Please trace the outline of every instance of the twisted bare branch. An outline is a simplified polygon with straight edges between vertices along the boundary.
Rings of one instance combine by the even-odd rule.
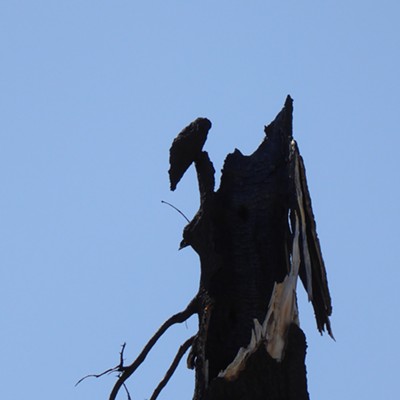
[[[116,383],[113,388],[110,395],[109,400],[115,400],[120,388],[124,385],[126,381],[136,370],[143,362],[150,351],[155,344],[158,340],[165,332],[168,328],[177,323],[181,323],[187,320],[189,317],[198,312],[198,301],[196,296],[190,303],[185,310],[176,314],[171,317],[162,325],[145,346],[142,351],[133,363],[128,366],[124,366],[122,365],[118,366],[118,369],[111,369],[110,372],[116,371],[121,372]]]

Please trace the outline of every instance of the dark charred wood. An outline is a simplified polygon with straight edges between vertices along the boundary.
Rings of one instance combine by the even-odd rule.
[[[219,189],[214,192],[214,169],[207,153],[198,151],[196,157],[190,156],[196,164],[201,200],[199,211],[184,230],[181,248],[189,245],[198,253],[201,264],[201,275],[199,297],[203,302],[199,315],[199,331],[192,349],[191,360],[196,369],[196,381],[195,400],[240,399],[254,400],[259,399],[308,399],[304,360],[306,347],[304,335],[293,319],[285,329],[284,336],[286,341],[282,359],[277,361],[268,354],[266,336],[251,352],[234,381],[225,379],[222,374],[236,358],[241,348],[246,348],[250,343],[256,320],[261,324],[265,321],[275,286],[282,283],[293,268],[294,229],[298,231],[300,262],[299,273],[314,308],[318,329],[322,332],[325,328],[332,334],[329,319],[332,310],[324,263],[322,257],[308,190],[303,162],[292,134],[292,99],[288,96],[284,107],[273,122],[265,128],[265,138],[257,150],[247,157],[237,150],[227,156],[224,165]],[[197,120],[190,125],[189,132],[198,131]],[[191,148],[199,149],[198,140]],[[172,163],[170,171],[176,169]]]
[[[288,343],[284,360],[282,362],[278,362],[269,355],[264,346],[260,346],[247,362],[246,368],[235,380],[231,381],[221,378],[217,378],[211,381],[204,400],[220,400],[224,399],[235,400],[246,400],[250,399],[255,400],[309,400],[307,388],[306,371],[305,363],[306,345],[304,334],[298,326],[294,324],[289,327],[288,336]]]
[[[175,190],[178,183],[186,171],[194,161],[196,161],[199,157],[207,137],[208,132],[211,127],[211,122],[205,118],[198,118],[180,132],[178,136],[175,139],[170,150],[170,168],[169,172],[170,178],[171,190]]]
[[[311,261],[313,268],[312,272],[313,276],[312,281],[312,302],[317,323],[318,330],[322,333],[325,327],[332,338],[333,337],[329,317],[332,312],[332,305],[327,280],[326,271],[316,230],[316,225],[312,209],[311,199],[308,188],[306,179],[304,163],[302,158],[300,155],[299,160],[301,165],[300,172],[301,183],[304,196],[307,232],[308,246],[310,250]],[[300,277],[305,287],[307,286],[305,272],[305,268],[300,268]]]
[[[299,276],[313,306],[318,330],[322,333],[326,329],[332,337],[332,332],[329,318],[332,308],[327,279],[306,179],[304,163],[292,133],[293,102],[289,95],[282,110],[271,124],[264,128],[265,138],[253,154],[246,156],[237,149],[226,157],[222,172],[220,187],[215,191],[214,167],[207,153],[202,150],[212,123],[207,118],[198,118],[183,130],[173,142],[170,152],[170,184],[173,191],[190,164],[195,163],[200,193],[200,209],[184,229],[181,248],[191,246],[200,257],[201,271],[199,292],[185,310],[173,316],[163,324],[131,365],[124,367],[122,357],[119,366],[106,371],[118,371],[120,375],[110,395],[110,400],[115,400],[119,390],[144,360],[151,349],[164,332],[173,324],[182,322],[195,313],[199,314],[199,328],[197,334],[182,345],[169,369],[152,396],[154,400],[168,381],[186,350],[192,345],[187,362],[189,368],[195,369],[195,387],[194,400],[308,400],[305,360],[307,346],[305,336],[299,326],[296,292],[297,281]]]

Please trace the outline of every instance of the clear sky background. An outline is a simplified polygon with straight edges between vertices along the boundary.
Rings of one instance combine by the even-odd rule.
[[[309,391],[312,399],[398,399],[399,321],[399,183],[400,3],[396,1],[234,1],[90,1],[2,0],[0,4],[0,377],[0,398],[10,400],[33,399],[84,400],[107,399],[115,378],[88,379],[75,388],[76,381],[87,374],[100,372],[118,364],[120,346],[126,341],[125,359],[130,363],[160,324],[175,312],[182,310],[196,293],[199,279],[199,260],[190,248],[177,252],[185,220],[160,200],[170,201],[191,218],[200,206],[194,170],[189,170],[174,193],[170,193],[167,170],[170,143],[179,131],[198,116],[208,117],[214,124],[205,147],[219,172],[226,155],[237,147],[246,155],[254,151],[263,138],[263,129],[281,109],[288,93],[294,98],[294,133],[304,159],[334,306],[332,321],[336,342],[318,334],[311,307],[300,288],[300,319],[309,344],[307,359]],[[147,399],[163,375],[181,343],[196,331],[198,321],[194,318],[169,330],[128,385],[134,400]],[[194,375],[183,362],[159,399],[188,400],[192,396]]]

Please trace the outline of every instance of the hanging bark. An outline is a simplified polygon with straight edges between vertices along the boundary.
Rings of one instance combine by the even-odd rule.
[[[303,161],[292,135],[292,99],[288,96],[284,107],[273,122],[265,128],[265,139],[253,154],[245,157],[238,149],[227,156],[222,173],[220,187],[215,192],[214,169],[207,153],[202,150],[212,123],[206,118],[198,118],[182,131],[173,142],[170,152],[170,190],[174,190],[187,169],[194,163],[197,173],[200,195],[200,209],[184,230],[181,248],[191,246],[200,258],[201,274],[199,291],[186,310],[170,318],[150,341],[136,361],[129,366],[118,365],[115,370],[121,373],[109,399],[114,400],[119,389],[144,359],[156,341],[168,327],[197,313],[199,318],[199,331],[182,346],[161,387],[166,383],[186,349],[191,348],[188,358],[188,367],[195,369],[196,378],[194,400],[304,400],[308,399],[305,359],[307,342],[299,324],[296,294],[297,281],[299,276],[314,308],[318,331],[326,330],[332,336],[329,318],[332,310],[325,269],[312,210]],[[160,386],[153,395],[154,400],[160,391]]]

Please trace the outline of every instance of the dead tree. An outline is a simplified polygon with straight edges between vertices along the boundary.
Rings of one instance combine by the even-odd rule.
[[[170,152],[170,190],[174,190],[187,169],[194,163],[197,173],[200,195],[200,209],[184,230],[181,248],[191,246],[200,258],[201,274],[199,291],[187,308],[166,321],[131,365],[123,366],[122,355],[120,365],[111,370],[120,373],[109,399],[114,400],[119,390],[142,362],[159,337],[173,324],[182,322],[194,314],[198,314],[199,324],[198,333],[183,344],[165,377],[157,387],[151,399],[155,399],[168,381],[185,352],[190,348],[187,367],[195,369],[195,387],[194,400],[309,400],[305,366],[306,344],[305,336],[299,325],[296,291],[298,276],[302,282],[314,309],[317,327],[321,333],[326,329],[332,337],[329,318],[332,310],[325,268],[321,252],[302,158],[292,134],[292,100],[288,95],[284,107],[271,124],[265,127],[265,139],[253,154],[245,157],[238,149],[226,157],[219,189],[215,192],[214,169],[207,153],[202,150],[212,123],[207,118],[198,118],[182,131],[173,142]]]

